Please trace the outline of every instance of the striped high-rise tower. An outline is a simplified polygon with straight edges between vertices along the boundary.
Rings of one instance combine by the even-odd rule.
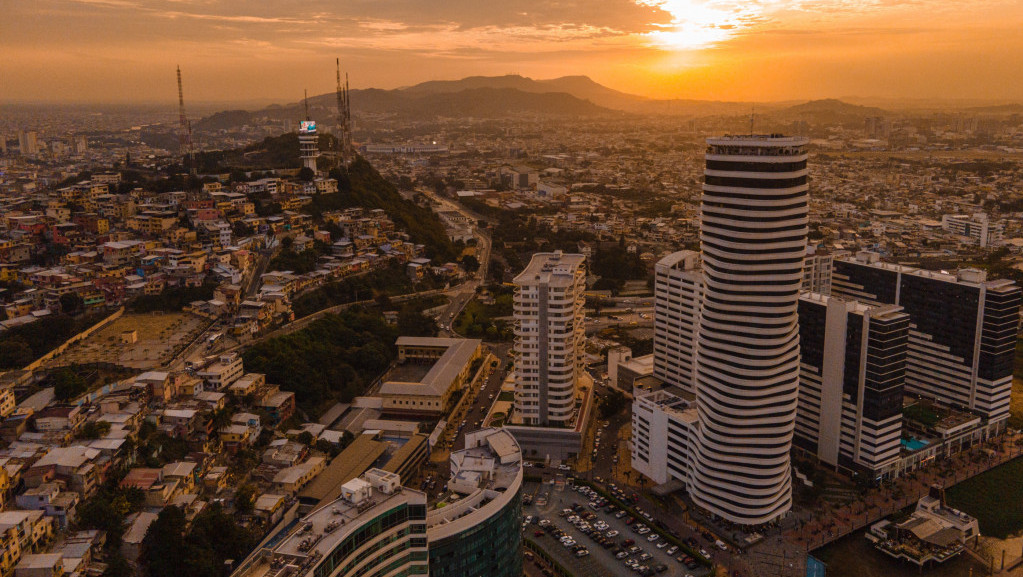
[[[807,138],[773,135],[709,138],[701,210],[703,278],[702,310],[697,334],[696,383],[699,426],[690,493],[696,503],[714,515],[741,525],[757,525],[773,521],[791,508],[790,452],[796,413],[800,356],[797,309],[808,233]]]

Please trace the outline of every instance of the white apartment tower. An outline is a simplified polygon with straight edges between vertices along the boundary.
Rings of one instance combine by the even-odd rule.
[[[585,257],[580,254],[567,254],[558,251],[551,253],[536,253],[525,270],[513,280],[516,287],[514,299],[516,375],[516,406],[525,425],[563,426],[573,422],[575,410],[576,384],[581,373],[584,341],[583,311],[585,282]]]
[[[654,335],[654,376],[668,384],[676,386],[690,393],[695,393],[694,374],[695,333],[698,323],[700,307],[700,295],[703,281],[698,252],[684,250],[670,254],[659,261],[655,266]]]
[[[696,397],[699,420],[690,490],[694,502],[714,515],[739,525],[757,525],[774,521],[791,508],[791,477],[790,454],[796,413],[800,356],[797,305],[802,281],[808,229],[807,138],[774,135],[708,138],[701,216],[701,254],[703,262],[703,298],[697,334]]]

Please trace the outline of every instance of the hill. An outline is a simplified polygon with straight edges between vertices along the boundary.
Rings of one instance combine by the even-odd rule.
[[[419,119],[442,117],[472,117],[499,118],[539,114],[570,117],[580,117],[614,115],[620,113],[566,93],[547,90],[523,90],[506,83],[495,85],[469,82],[462,86],[440,84],[435,87],[425,87],[421,90],[405,89],[392,90],[372,89],[352,90],[350,94],[353,113],[393,114],[401,117]],[[219,112],[199,120],[195,125],[195,129],[213,131],[252,123],[256,119],[298,119],[304,116],[303,103],[292,103],[285,105],[276,105],[255,111],[234,110]],[[310,115],[321,122],[332,123],[335,115],[335,94],[324,94],[309,98]]]
[[[813,124],[836,125],[852,125],[860,128],[865,118],[875,116],[883,116],[891,113],[883,109],[847,103],[836,99],[824,99],[809,101],[769,113],[769,117],[777,121],[788,122],[802,120]]]

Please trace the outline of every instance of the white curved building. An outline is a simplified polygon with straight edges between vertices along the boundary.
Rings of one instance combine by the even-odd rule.
[[[790,452],[796,412],[800,358],[797,307],[808,233],[807,138],[760,135],[708,139],[704,191],[701,206],[701,253],[703,264],[702,306],[697,336],[696,381],[699,426],[690,490],[693,501],[711,513],[740,525],[756,525],[773,521],[791,508]]]

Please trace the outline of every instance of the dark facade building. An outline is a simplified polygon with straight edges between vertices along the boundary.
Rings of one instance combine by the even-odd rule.
[[[950,274],[923,270],[880,262],[876,253],[861,252],[854,257],[835,259],[832,294],[870,304],[898,304],[911,317],[906,377],[906,390],[954,409],[966,410],[984,417],[988,422],[1003,424],[1008,417],[1016,339],[1020,316],[1021,290],[1012,280],[987,281],[985,271],[966,269]]]
[[[814,293],[803,293],[798,304],[801,350],[800,388],[794,442],[797,447],[818,457],[821,462],[850,474],[863,474],[876,481],[898,470],[902,431],[902,412],[910,318],[896,305],[869,305]]]

